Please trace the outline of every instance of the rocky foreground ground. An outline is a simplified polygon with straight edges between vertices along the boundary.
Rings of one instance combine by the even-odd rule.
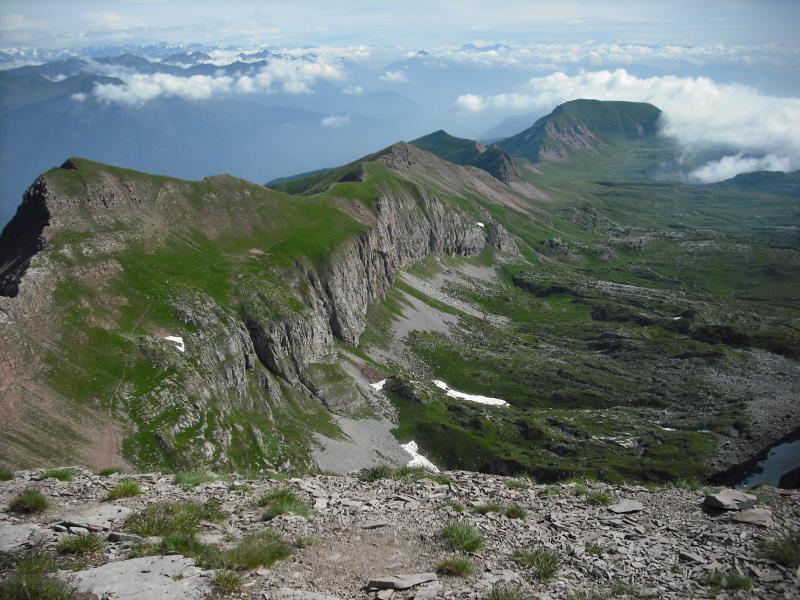
[[[755,496],[707,496],[710,490],[666,489],[586,483],[538,485],[525,481],[465,472],[446,473],[436,482],[414,473],[369,481],[353,476],[311,476],[293,479],[207,481],[194,486],[176,483],[174,475],[150,474],[100,476],[75,468],[70,482],[44,477],[44,471],[18,471],[12,480],[0,482],[0,579],[11,579],[26,553],[44,551],[56,557],[57,568],[48,576],[71,582],[85,598],[196,598],[213,597],[322,600],[354,598],[476,599],[569,598],[706,598],[721,597],[800,598],[800,568],[765,557],[764,543],[794,535],[800,528],[800,492],[761,487]],[[264,565],[233,566],[234,571],[209,568],[194,544],[191,558],[175,553],[160,554],[158,537],[132,534],[137,514],[150,505],[168,502],[202,505],[211,500],[218,514],[198,523],[197,537],[204,548],[233,549],[250,534],[271,530],[286,542],[280,560]],[[270,504],[259,499],[277,490],[289,490],[307,506],[313,510],[306,516],[285,513],[265,520]],[[455,549],[442,532],[447,524],[468,523],[479,533],[483,546],[472,551]],[[26,489],[38,490],[50,504],[43,512],[21,513],[14,500]],[[83,554],[64,554],[68,547],[61,541],[88,534],[100,542]],[[443,559],[466,559],[472,571],[466,576],[444,575]],[[139,495],[108,500],[109,492],[128,479],[139,483]]]

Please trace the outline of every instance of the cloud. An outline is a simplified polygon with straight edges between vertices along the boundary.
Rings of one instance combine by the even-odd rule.
[[[331,115],[326,117],[321,120],[321,125],[325,127],[334,128],[342,127],[350,125],[350,115]]]
[[[248,74],[232,75],[197,75],[185,77],[162,73],[149,74],[133,73],[125,69],[105,68],[107,74],[116,76],[123,80],[124,84],[98,84],[93,90],[93,94],[100,102],[125,104],[131,106],[137,106],[160,97],[170,96],[197,101],[228,94],[274,93],[279,91],[292,94],[311,93],[314,84],[321,80],[341,80],[346,75],[339,64],[326,59],[308,60],[283,59],[272,61],[258,70]]]
[[[349,86],[342,89],[342,93],[346,95],[362,95],[364,91],[363,86],[357,85],[353,86]]]
[[[409,81],[406,75],[403,71],[389,71],[387,70],[384,74],[380,76],[380,79],[388,82],[395,83],[404,83]]]
[[[723,149],[731,160],[723,160],[697,170],[697,177],[707,180],[749,165],[780,165],[789,170],[800,169],[800,98],[765,95],[750,87],[738,84],[719,84],[707,78],[665,76],[640,78],[620,69],[613,71],[582,72],[573,76],[558,72],[532,79],[515,91],[488,96],[469,94],[458,96],[454,106],[461,111],[476,112],[493,109],[515,112],[548,111],[560,103],[577,98],[590,98],[602,100],[624,100],[649,102],[663,110],[662,133],[676,140],[688,155],[697,155],[706,151]]]
[[[770,171],[792,171],[792,164],[789,158],[776,156],[771,154],[761,157],[747,157],[742,153],[726,156],[718,160],[709,162],[701,167],[690,172],[689,179],[703,183],[708,183],[720,181],[731,178],[738,174],[742,173],[765,170]]]
[[[87,94],[83,93],[76,93],[71,95],[71,99],[76,102],[84,102],[87,98]]]

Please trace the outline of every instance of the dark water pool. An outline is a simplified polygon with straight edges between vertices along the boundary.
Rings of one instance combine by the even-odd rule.
[[[777,444],[769,450],[766,456],[757,461],[751,470],[739,484],[742,488],[761,483],[765,483],[782,487],[797,487],[797,479],[800,469],[800,439]]]

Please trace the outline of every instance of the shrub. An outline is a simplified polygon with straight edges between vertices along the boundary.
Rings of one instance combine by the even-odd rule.
[[[525,519],[527,514],[525,510],[521,507],[516,505],[511,506],[506,508],[504,513],[506,517],[514,519]]]
[[[0,481],[8,481],[14,479],[14,472],[9,468],[4,466],[0,466]]]
[[[223,592],[234,592],[240,590],[243,584],[243,579],[241,575],[231,570],[226,569],[222,570],[219,570],[214,573],[213,582],[216,588]]]
[[[749,591],[752,589],[752,580],[748,577],[735,572],[722,573],[717,570],[709,576],[708,585],[714,590],[723,590],[734,591],[738,590]]]
[[[487,600],[533,600],[533,596],[523,588],[517,585],[510,583],[499,583],[494,585],[487,596]]]
[[[51,579],[47,574],[55,569],[56,565],[51,556],[41,549],[36,548],[28,552],[20,558],[14,571],[9,574],[0,583],[0,597],[4,600],[77,600],[76,590],[72,586],[57,580]]]
[[[80,535],[67,535],[60,540],[56,548],[58,552],[62,554],[81,555],[91,555],[100,553],[104,545],[102,541],[97,535],[91,534],[82,534]]]
[[[300,499],[294,492],[288,489],[282,488],[265,493],[261,496],[258,501],[259,506],[265,507],[264,518],[268,520],[282,514],[292,514],[306,517],[311,514],[311,507]]]
[[[800,531],[792,531],[780,538],[768,541],[764,541],[759,544],[759,549],[763,557],[769,559],[773,560],[789,568],[794,569],[800,567]]]
[[[445,575],[461,577],[468,577],[472,572],[472,565],[467,559],[459,557],[450,557],[439,562],[436,567],[436,572],[440,575]]]
[[[512,559],[519,564],[532,569],[536,572],[536,576],[543,581],[547,581],[553,578],[558,570],[560,563],[560,559],[557,553],[543,548],[538,548],[534,549],[518,549],[513,552]]]
[[[219,480],[221,478],[214,473],[207,471],[186,471],[176,473],[175,478],[175,484],[190,487],[194,487],[206,483]]]
[[[56,479],[63,482],[67,482],[72,481],[74,477],[74,473],[67,469],[50,469],[43,474],[44,478],[51,478]]]
[[[44,511],[48,506],[48,501],[41,493],[36,490],[26,488],[10,502],[9,507],[11,511],[20,513],[29,514]]]
[[[108,477],[117,473],[119,473],[122,471],[120,469],[112,467],[107,467],[109,468],[104,468],[99,470],[97,473],[99,476]]]
[[[466,523],[460,522],[453,522],[446,525],[442,531],[443,538],[451,549],[457,551],[475,552],[483,546],[483,539],[479,532],[472,526]]]
[[[142,491],[138,482],[131,480],[125,480],[117,483],[108,493],[107,498],[112,500],[121,498],[138,496]]]

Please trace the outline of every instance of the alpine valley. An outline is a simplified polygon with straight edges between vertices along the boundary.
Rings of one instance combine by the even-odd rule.
[[[21,468],[76,464],[94,469],[337,472],[426,459],[439,468],[531,477],[545,483],[586,476],[611,483],[704,480],[747,461],[800,426],[800,173],[756,172],[715,184],[690,185],[668,178],[679,152],[659,131],[661,111],[650,104],[574,99],[512,137],[484,144],[438,132],[380,150],[347,165],[262,185],[225,175],[190,181],[132,171],[73,157],[35,179],[0,238],[0,461]],[[783,484],[797,483],[797,463]]]

